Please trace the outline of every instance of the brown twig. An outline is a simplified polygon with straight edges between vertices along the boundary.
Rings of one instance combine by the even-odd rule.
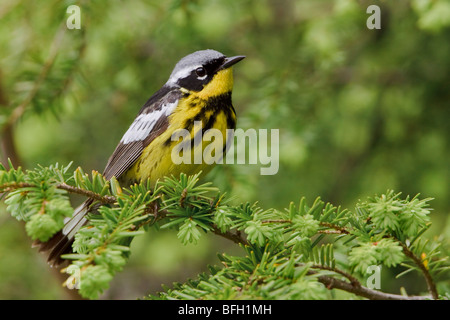
[[[428,270],[425,266],[422,260],[415,255],[407,246],[400,241],[396,240],[401,246],[403,250],[403,253],[415,263],[419,268],[424,276],[425,280],[427,284],[428,290],[431,295],[432,299],[438,299],[438,294],[436,286]]]
[[[337,268],[329,267],[327,266],[319,265],[313,264],[315,265],[311,265],[310,268],[324,270],[331,271],[339,274],[343,276],[348,279],[353,286],[357,287],[361,287],[361,284],[357,278],[346,272]]]
[[[106,195],[102,196],[100,194],[87,190],[68,185],[69,184],[62,183],[55,186],[59,189],[65,190],[71,193],[82,195],[95,200],[101,202],[105,204],[112,204],[116,202],[117,201],[115,197],[113,196]]]
[[[214,224],[211,225],[213,233],[220,236],[232,241],[237,244],[249,245],[249,244],[239,231],[235,233],[232,232],[228,230],[228,231],[223,232]]]
[[[87,190],[68,185],[64,183],[54,185],[59,189],[67,191],[71,193],[82,195],[93,199],[106,204],[112,204],[116,202],[116,198],[113,196],[107,196],[109,195],[102,196],[94,192]],[[23,182],[13,182],[0,185],[0,192],[9,192],[18,189],[22,188],[26,188],[37,187],[35,184]]]
[[[430,299],[430,297],[424,296],[406,296],[394,294],[386,293],[376,290],[370,289],[366,287],[362,286],[356,286],[353,284],[330,276],[324,275],[318,275],[317,278],[319,282],[325,285],[327,289],[337,289],[341,290],[372,300],[425,300]],[[318,274],[314,271],[309,271],[308,274]]]
[[[329,230],[326,232],[326,230],[322,230],[321,229],[322,233],[329,233],[346,234],[350,234],[350,230],[349,232],[346,228],[338,226],[337,225],[326,222],[320,222],[320,226],[326,227],[334,230]]]
[[[321,230],[317,231],[320,233],[329,234],[347,234],[351,233],[346,228],[338,226],[337,225],[326,222],[320,222],[320,226],[328,228],[333,230]],[[262,221],[262,224],[277,223],[287,224],[291,224],[293,222],[291,220],[279,219],[269,219],[271,220],[266,220]]]

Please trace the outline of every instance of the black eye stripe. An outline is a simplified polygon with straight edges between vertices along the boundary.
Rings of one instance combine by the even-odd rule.
[[[225,56],[220,58],[211,60],[207,62],[202,65],[196,65],[198,66],[193,68],[189,75],[188,75],[183,78],[178,79],[176,83],[180,86],[189,90],[197,91],[201,91],[205,85],[209,82],[220,69],[224,62]]]
[[[204,85],[210,81],[212,77],[211,75],[208,75],[204,78],[199,77],[196,72],[195,69],[190,75],[184,78],[179,79],[177,82],[178,85],[189,90],[199,91],[203,89]]]

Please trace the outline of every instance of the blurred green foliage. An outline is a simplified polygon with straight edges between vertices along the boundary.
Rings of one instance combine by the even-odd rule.
[[[0,77],[4,101],[0,109],[0,124],[6,127],[13,111],[25,101],[38,83],[37,92],[14,126],[14,142],[23,166],[31,169],[39,164],[46,166],[57,162],[102,171],[109,156],[142,105],[167,79],[175,63],[183,56],[199,49],[212,48],[228,55],[244,54],[248,58],[235,68],[235,86],[233,98],[240,128],[280,128],[280,171],[274,176],[259,176],[259,167],[238,165],[218,166],[208,177],[222,190],[227,190],[241,202],[258,200],[262,207],[285,208],[291,200],[304,196],[310,199],[320,196],[323,200],[350,208],[361,198],[390,189],[434,198],[431,233],[450,235],[448,214],[450,209],[449,125],[450,113],[450,3],[445,0],[399,0],[394,2],[377,0],[302,0],[226,1],[222,0],[122,1],[44,1],[3,0],[0,5]],[[136,297],[160,290],[160,284],[183,280],[200,272],[206,261],[218,262],[213,258],[227,243],[217,239],[183,246],[169,230],[157,234],[149,233],[136,239],[130,263],[113,283],[105,298]],[[0,298],[66,298],[41,256],[31,248],[23,227],[2,212],[0,216]],[[66,30],[67,6],[77,4],[81,9],[81,30]],[[366,27],[367,7],[375,3],[381,7],[381,29],[370,30]],[[391,279],[387,272],[381,286],[416,288],[424,285],[414,277],[405,277],[400,281]],[[56,52],[47,71],[49,58]],[[38,82],[45,70],[43,82]]]

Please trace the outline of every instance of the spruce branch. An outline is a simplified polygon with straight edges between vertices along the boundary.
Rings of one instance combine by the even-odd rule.
[[[345,234],[347,235],[351,233],[347,228],[332,224],[333,223],[324,222],[320,222],[320,226],[322,226],[330,230],[319,230],[320,233],[339,234]]]
[[[248,241],[243,237],[241,232],[240,231],[234,232],[229,231],[231,230],[224,231],[226,232],[221,231],[217,225],[213,224],[211,224],[212,232],[215,234],[224,238],[232,241],[237,244],[245,245],[249,245]]]
[[[406,296],[394,294],[386,293],[376,290],[370,289],[366,287],[359,285],[360,286],[336,278],[325,275],[318,275],[317,277],[318,281],[325,285],[327,289],[337,289],[352,293],[358,296],[366,298],[372,300],[427,300],[431,298],[424,296]],[[309,274],[317,274],[312,272]]]
[[[69,185],[65,183],[64,183],[54,185],[58,189],[64,190],[70,193],[75,194],[81,195],[86,197],[100,202],[106,204],[112,204],[116,203],[116,199],[114,196],[106,195],[102,195],[89,190],[84,189]],[[19,189],[37,187],[37,185],[32,183],[20,182],[8,182],[0,185],[0,192],[4,193]]]
[[[351,284],[355,287],[360,287],[362,286],[359,280],[355,277],[347,272],[346,272],[335,267],[332,267],[321,265],[314,264],[309,267],[312,269],[318,269],[322,270],[331,271],[343,276],[349,280]]]
[[[325,298],[323,289],[338,289],[369,299],[439,299],[433,276],[436,272],[449,268],[436,245],[426,250],[427,241],[421,241],[423,232],[430,226],[425,200],[407,198],[403,200],[391,192],[358,204],[355,213],[325,203],[318,198],[309,206],[303,197],[297,207],[292,203],[283,211],[261,208],[255,204],[245,203],[237,205],[230,204],[226,197],[208,183],[199,185],[198,175],[191,176],[169,177],[151,186],[148,182],[133,185],[123,190],[115,179],[107,180],[94,170],[90,176],[79,167],[71,174],[68,166],[39,167],[33,170],[14,169],[10,162],[10,169],[0,168],[0,189],[13,216],[26,221],[28,234],[45,239],[61,228],[62,217],[70,214],[67,195],[73,193],[96,201],[95,211],[88,216],[88,223],[76,235],[72,254],[63,257],[73,262],[65,271],[79,270],[80,293],[85,297],[96,298],[107,288],[117,272],[123,269],[131,252],[130,242],[151,225],[178,230],[178,237],[182,243],[197,242],[201,236],[201,231],[210,232],[238,244],[246,252],[245,256],[219,255],[223,268],[212,267],[210,275],[203,274],[196,280],[191,280],[160,293],[159,298],[191,298],[195,299],[234,298],[294,299],[301,298]],[[369,265],[382,263],[388,267],[403,263],[404,259],[411,259],[425,276],[431,296],[407,296],[385,293],[362,286],[359,278]],[[335,259],[335,250],[348,257],[348,263]],[[76,280],[72,274],[65,283],[69,286]],[[427,259],[421,259],[417,255],[425,255]]]
[[[422,273],[425,279],[429,293],[430,293],[432,298],[437,300],[439,296],[437,290],[436,285],[428,269],[424,264],[422,260],[413,253],[406,245],[399,241],[399,243],[403,249],[403,253],[415,263],[418,267]]]
[[[311,265],[310,268],[322,270],[331,271],[343,276],[349,280],[349,282],[327,275],[318,275],[318,281],[325,285],[328,290],[337,289],[352,293],[358,296],[366,298],[372,300],[425,300],[430,299],[430,297],[424,296],[407,296],[382,292],[382,291],[372,289],[362,286],[359,280],[350,274],[344,271],[339,269],[321,265]],[[319,274],[315,271],[311,270],[307,273],[311,275],[315,275]]]
[[[86,197],[100,202],[104,204],[113,204],[117,202],[117,201],[116,197],[109,195],[102,195],[89,190],[84,189],[69,185],[65,183],[61,183],[56,185],[57,188],[63,190],[67,191],[70,193],[81,195]]]

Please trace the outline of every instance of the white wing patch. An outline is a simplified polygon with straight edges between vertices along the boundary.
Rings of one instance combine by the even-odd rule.
[[[134,121],[126,132],[122,138],[120,142],[126,144],[136,141],[141,141],[148,137],[154,126],[162,115],[169,116],[178,104],[178,99],[176,102],[170,103],[165,104],[158,110],[148,113],[140,114]]]

